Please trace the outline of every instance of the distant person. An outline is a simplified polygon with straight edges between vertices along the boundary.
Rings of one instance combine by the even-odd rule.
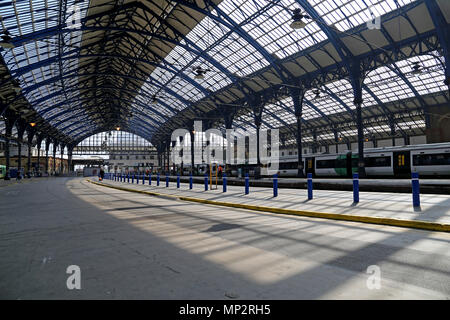
[[[104,175],[105,173],[103,168],[101,168],[100,171],[100,180],[101,182],[104,178]]]

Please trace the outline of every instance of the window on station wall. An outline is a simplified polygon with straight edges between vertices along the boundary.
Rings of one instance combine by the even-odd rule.
[[[74,149],[73,154],[76,155],[100,155],[111,156],[119,154],[134,154],[133,159],[135,154],[141,154],[145,152],[151,153],[154,149],[151,143],[147,140],[139,136],[129,132],[121,131],[110,131],[96,134],[89,137],[80,142]]]

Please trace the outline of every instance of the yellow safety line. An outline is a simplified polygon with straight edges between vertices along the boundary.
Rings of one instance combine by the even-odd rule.
[[[341,220],[355,222],[403,227],[420,229],[445,232],[450,232],[450,224],[444,224],[440,223],[416,220],[406,220],[390,218],[373,217],[342,214],[328,213],[278,208],[235,203],[224,202],[202,199],[180,196],[170,195],[147,191],[132,189],[100,183],[89,180],[86,181],[98,185],[119,190],[145,194],[160,197],[167,197],[180,200],[205,204],[251,210],[281,214],[293,215],[336,220]]]

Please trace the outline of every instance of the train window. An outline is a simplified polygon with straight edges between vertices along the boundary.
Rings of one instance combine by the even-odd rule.
[[[380,157],[382,156],[378,157],[369,157],[364,159],[366,168],[367,167],[390,167],[391,165],[391,158],[390,156]]]
[[[347,164],[346,166],[346,159],[337,159],[336,162],[336,168],[346,168]]]
[[[282,170],[293,169],[297,169],[298,165],[297,166],[297,162],[284,162],[279,164],[279,169]]]
[[[414,155],[413,158],[413,165],[417,166],[438,165],[450,165],[450,154],[446,153],[441,153],[443,154],[428,154]]]
[[[316,168],[319,169],[331,168],[335,168],[336,164],[336,160],[334,159],[330,159],[332,160],[317,160],[316,163]]]
[[[358,166],[358,158],[352,158],[351,160],[351,164],[353,168],[359,167]]]

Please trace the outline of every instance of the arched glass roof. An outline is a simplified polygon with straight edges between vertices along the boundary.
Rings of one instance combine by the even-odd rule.
[[[364,67],[363,104],[366,131],[386,136],[392,130],[388,121],[394,121],[399,129],[414,132],[424,131],[427,106],[448,102],[448,87],[444,85],[445,65],[441,44],[437,40],[435,13],[431,14],[423,0],[269,0],[139,1],[14,0],[0,4],[1,26],[10,32],[15,49],[1,48],[1,54],[12,77],[18,80],[24,96],[34,110],[61,133],[77,141],[102,130],[112,130],[117,124],[148,139],[164,139],[175,128],[189,125],[194,120],[211,115],[216,118],[223,105],[231,104],[236,112],[234,126],[243,132],[254,130],[254,121],[249,102],[253,96],[263,96],[263,129],[279,128],[288,135],[292,135],[296,124],[293,99],[288,89],[307,84],[302,113],[307,142],[312,131],[318,131],[318,137],[331,137],[330,129],[337,130],[343,135],[354,136],[354,90],[350,65],[359,60]],[[304,28],[295,30],[290,27],[293,9],[301,9],[306,16]],[[380,28],[372,30],[365,23],[381,16]],[[204,70],[202,79],[196,77],[197,68]],[[417,63],[420,67],[420,74],[414,73],[412,67]],[[449,21],[448,10],[441,10],[440,14]],[[438,0],[438,7],[443,7],[442,1]]]

